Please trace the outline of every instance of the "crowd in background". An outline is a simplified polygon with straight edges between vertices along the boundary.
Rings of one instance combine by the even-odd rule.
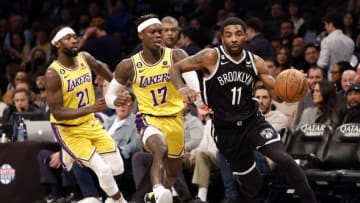
[[[219,1],[203,0],[156,0],[106,0],[102,1],[68,0],[6,0],[0,2],[0,116],[2,125],[14,123],[14,113],[23,111],[36,112],[48,112],[44,91],[44,76],[46,69],[55,57],[50,42],[50,36],[52,29],[59,25],[66,25],[72,27],[78,35],[80,50],[87,51],[100,60],[107,63],[112,72],[121,60],[127,57],[139,43],[134,21],[143,14],[154,13],[160,17],[171,16],[178,20],[181,29],[177,47],[184,49],[190,56],[203,48],[217,46],[221,43],[220,26],[224,19],[231,16],[237,16],[244,20],[247,25],[248,44],[245,48],[263,58],[271,74],[275,78],[282,71],[293,67],[306,73],[310,91],[302,101],[295,103],[289,103],[269,100],[273,105],[268,103],[260,104],[260,108],[265,116],[273,107],[285,115],[289,122],[289,127],[295,127],[300,124],[309,123],[324,123],[335,127],[346,122],[359,122],[360,88],[360,68],[357,68],[360,57],[360,0],[324,0],[320,1],[304,0],[226,0]],[[96,77],[93,83],[98,84],[98,91],[100,96],[103,82],[101,78]],[[110,116],[115,112],[104,112]]]

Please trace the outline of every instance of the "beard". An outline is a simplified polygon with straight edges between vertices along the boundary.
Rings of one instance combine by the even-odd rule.
[[[73,51],[70,49],[64,49],[63,52],[66,56],[72,57],[76,57],[78,53],[78,50],[74,51]]]
[[[228,53],[232,56],[240,56],[242,53],[243,48],[242,47],[238,47],[240,48],[236,50],[232,50],[230,46],[225,44],[224,45],[224,46]]]

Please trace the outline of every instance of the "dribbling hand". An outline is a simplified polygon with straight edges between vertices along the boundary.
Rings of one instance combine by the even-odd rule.
[[[126,90],[122,91],[117,95],[117,97],[114,102],[114,105],[117,107],[125,105],[130,105],[131,99],[131,97],[128,91]]]
[[[180,87],[179,91],[182,97],[184,102],[187,103],[192,103],[196,101],[199,95],[199,92],[196,91],[186,86],[181,88]]]

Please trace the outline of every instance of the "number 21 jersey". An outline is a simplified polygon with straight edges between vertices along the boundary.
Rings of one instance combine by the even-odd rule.
[[[85,56],[80,53],[76,57],[77,67],[71,69],[67,68],[61,64],[56,60],[51,63],[49,67],[55,70],[59,75],[61,79],[62,85],[63,106],[67,108],[73,108],[75,109],[95,104],[95,97],[94,88],[92,82],[92,76],[91,71],[86,61]],[[57,121],[51,113],[50,121],[53,123],[71,125],[79,125],[91,119],[95,119],[94,115],[95,114],[91,113],[84,116],[74,119]]]

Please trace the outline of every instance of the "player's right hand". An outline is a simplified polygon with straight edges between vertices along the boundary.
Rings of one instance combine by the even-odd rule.
[[[114,102],[114,105],[117,107],[125,105],[129,105],[131,100],[131,97],[128,91],[126,90],[122,91],[117,95],[117,97]]]
[[[182,97],[184,102],[187,103],[192,103],[196,101],[199,96],[200,93],[186,86],[181,88],[180,87],[179,91]]]
[[[198,116],[201,120],[205,121],[203,120],[207,120],[210,114],[213,114],[213,110],[210,108],[204,103],[199,103],[201,104],[197,105]]]

